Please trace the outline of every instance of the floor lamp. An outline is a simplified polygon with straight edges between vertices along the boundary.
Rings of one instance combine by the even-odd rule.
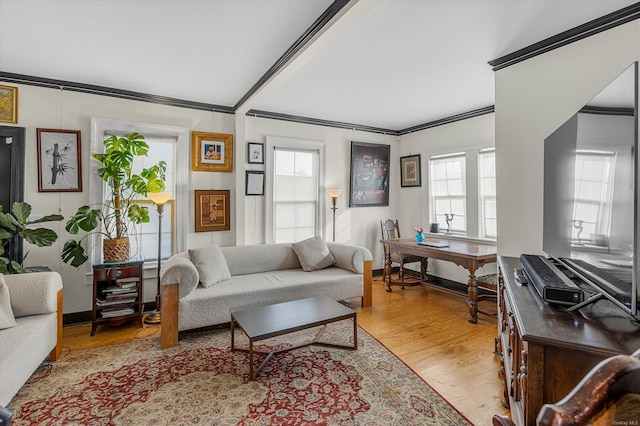
[[[341,195],[342,191],[342,189],[328,189],[327,192],[330,197],[331,197],[332,201],[332,205],[331,209],[333,210],[333,222],[332,220],[333,226],[333,242],[335,242],[335,227],[336,229],[335,216],[337,207],[336,206],[337,198]]]
[[[156,306],[156,310],[148,314],[144,321],[146,324],[159,324],[161,321],[161,284],[160,277],[161,255],[161,248],[162,220],[164,204],[168,201],[172,194],[171,192],[162,192],[158,193],[149,193],[149,196],[156,206],[158,214],[158,244],[157,267],[157,283]]]

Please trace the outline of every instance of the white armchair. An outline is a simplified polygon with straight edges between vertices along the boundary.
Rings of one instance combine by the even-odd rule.
[[[3,276],[9,292],[11,306],[17,326],[0,330],[0,406],[6,406],[47,356],[54,362],[61,356],[62,340],[62,279],[58,272],[38,272]]]

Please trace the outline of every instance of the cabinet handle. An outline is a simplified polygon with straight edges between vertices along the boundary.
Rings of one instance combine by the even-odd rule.
[[[116,270],[115,274],[117,278],[120,278],[122,275],[122,271],[118,269],[119,270]]]

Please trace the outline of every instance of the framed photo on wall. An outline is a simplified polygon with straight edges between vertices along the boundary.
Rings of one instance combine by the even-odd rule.
[[[248,164],[264,164],[264,143],[252,142],[248,142],[247,152],[248,158]]]
[[[246,170],[246,178],[245,195],[250,196],[260,196],[264,195],[265,182],[265,178],[264,171],[260,171]]]
[[[37,128],[37,148],[38,192],[82,192],[81,147],[81,132],[77,130],[45,129]]]
[[[416,155],[405,156],[400,158],[401,176],[401,187],[421,187],[421,165],[420,154]]]
[[[233,135],[227,134],[200,132],[192,131],[192,171],[199,171],[222,172],[233,172]]]
[[[195,232],[205,232],[230,230],[230,190],[195,190]]]
[[[389,171],[390,145],[368,143],[351,141],[351,150],[350,187],[349,207],[385,206],[389,206]]]
[[[0,85],[0,122],[3,122],[15,124],[18,122],[18,87]]]

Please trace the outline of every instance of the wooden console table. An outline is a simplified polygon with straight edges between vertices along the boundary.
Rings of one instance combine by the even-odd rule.
[[[624,313],[607,300],[601,300],[578,311],[572,312],[545,303],[532,286],[521,286],[516,283],[513,272],[515,268],[521,268],[518,258],[500,257],[498,261],[499,274],[498,305],[498,335],[496,339],[496,352],[501,362],[499,373],[503,384],[503,405],[511,410],[512,419],[516,425],[535,426],[537,415],[544,404],[558,402],[568,394],[593,367],[606,358],[619,354],[628,355],[640,348],[640,323]]]
[[[469,279],[467,284],[468,294],[467,302],[470,316],[467,320],[471,323],[477,323],[478,305],[478,288],[475,273],[480,267],[497,261],[497,250],[495,245],[460,241],[449,241],[449,247],[438,248],[417,244],[414,239],[403,238],[401,239],[386,239],[380,240],[385,246],[385,259],[384,278],[387,291],[391,291],[391,273],[392,269],[391,252],[400,252],[415,255],[424,258],[429,258],[453,262],[469,271]]]

